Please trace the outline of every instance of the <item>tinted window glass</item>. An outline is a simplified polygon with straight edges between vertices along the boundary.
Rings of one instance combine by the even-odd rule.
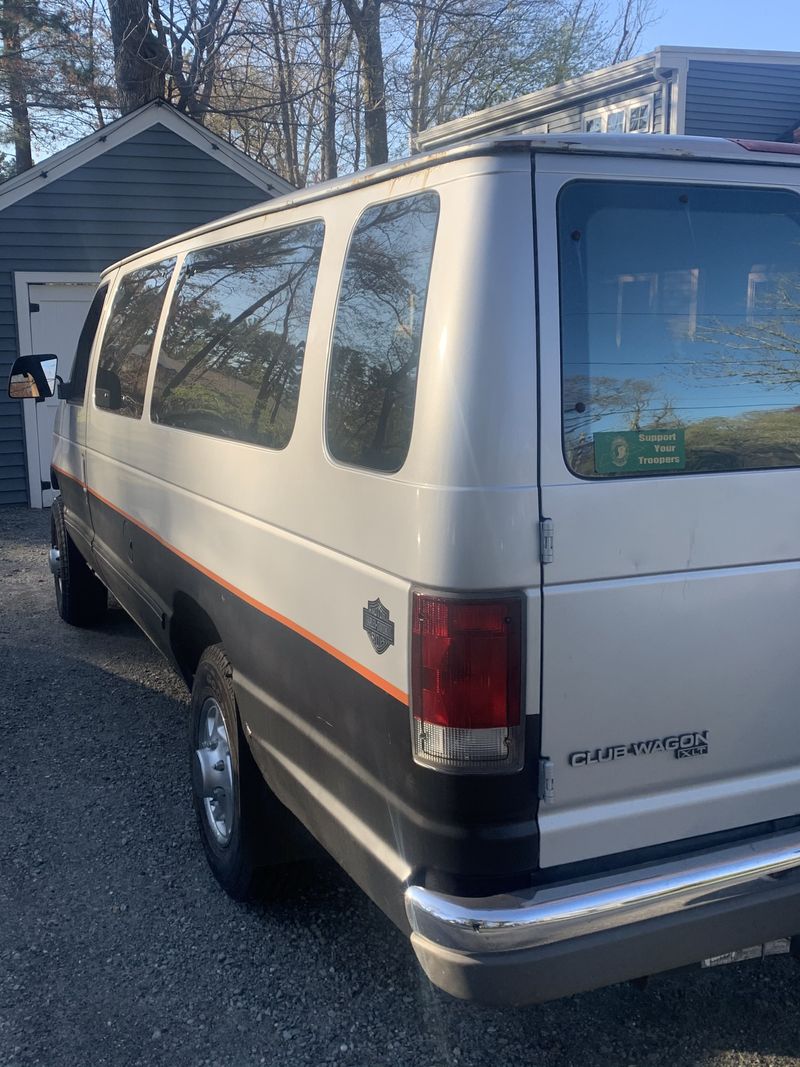
[[[200,250],[186,256],[177,285],[159,356],[151,408],[152,418],[160,423],[276,448],[285,447],[291,435],[296,415],[303,357],[324,232],[323,223],[318,222]]]
[[[564,441],[568,463],[578,475],[598,476],[718,471],[800,465],[800,197],[780,190],[579,181],[565,188],[559,202],[562,320]]]
[[[403,465],[409,446],[413,417],[422,327],[438,213],[438,195],[430,193],[374,206],[363,213],[354,231],[344,268],[335,324],[327,402],[327,442],[332,455],[344,462],[380,470],[395,471]]]
[[[108,291],[108,285],[104,284],[97,290],[88,311],[78,342],[71,377],[67,391],[67,398],[70,403],[82,404],[84,400],[89,361],[93,344],[101,316],[104,302]]]
[[[96,405],[136,419],[142,416],[144,394],[154,339],[166,291],[175,263],[175,258],[135,270],[122,277],[115,292],[109,320],[106,326],[99,358],[95,387]]]

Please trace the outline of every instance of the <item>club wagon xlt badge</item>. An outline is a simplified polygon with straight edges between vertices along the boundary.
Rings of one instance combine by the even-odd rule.
[[[621,745],[573,752],[568,757],[569,764],[574,767],[581,767],[593,764],[612,761],[627,757],[653,755],[658,753],[671,752],[679,759],[708,754],[708,730],[673,735],[662,738],[633,742]]]
[[[389,610],[378,599],[368,602],[367,607],[363,608],[363,626],[375,650],[379,655],[384,653],[394,642],[394,624],[391,620]]]

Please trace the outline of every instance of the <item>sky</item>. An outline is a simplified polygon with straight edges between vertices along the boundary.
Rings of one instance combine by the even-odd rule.
[[[658,22],[646,32],[640,52],[646,52],[658,45],[684,45],[728,48],[765,49],[800,51],[800,4],[795,0],[656,0],[656,10],[664,13]]]

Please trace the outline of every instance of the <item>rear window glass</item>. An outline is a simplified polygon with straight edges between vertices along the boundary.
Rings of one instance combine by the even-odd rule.
[[[171,259],[132,271],[121,278],[116,289],[99,356],[95,387],[95,398],[98,406],[127,417],[140,418],[142,414],[144,397],[154,340],[166,291],[176,260]]]
[[[600,181],[572,183],[563,189],[559,202],[564,447],[569,468],[583,477],[606,477],[787,467],[800,464],[800,198],[786,190]]]
[[[279,449],[288,444],[295,421],[304,353],[324,233],[323,223],[314,222],[200,250],[186,255],[176,287],[159,355],[151,408],[152,420],[167,425]]]
[[[346,463],[384,471],[396,471],[402,466],[409,448],[413,418],[422,329],[439,207],[438,197],[434,192],[380,204],[364,211],[355,229],[347,253],[337,308],[327,398],[327,442],[332,456]]]

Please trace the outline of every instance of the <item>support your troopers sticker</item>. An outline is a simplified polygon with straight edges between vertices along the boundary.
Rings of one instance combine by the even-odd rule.
[[[685,432],[683,428],[607,432],[595,432],[594,437],[594,459],[596,472],[602,474],[680,470],[685,469]]]

